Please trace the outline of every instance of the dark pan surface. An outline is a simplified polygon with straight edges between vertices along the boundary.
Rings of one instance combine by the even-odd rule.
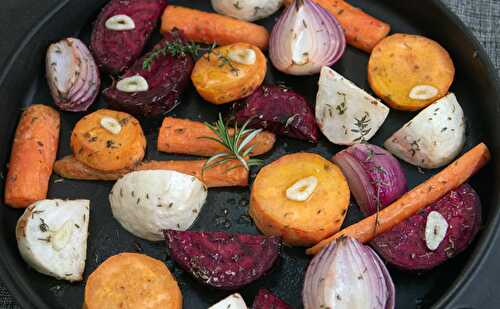
[[[450,53],[458,70],[451,90],[456,93],[468,120],[467,149],[481,141],[486,141],[495,158],[500,148],[500,98],[497,79],[491,65],[476,40],[438,0],[403,1],[393,0],[352,0],[351,2],[391,24],[394,32],[423,34],[440,42]],[[0,142],[0,164],[4,167],[8,161],[13,134],[22,108],[34,102],[52,103],[44,77],[43,61],[48,44],[64,37],[76,35],[88,42],[91,23],[106,0],[91,1],[62,1],[26,38],[0,76]],[[484,216],[484,228],[469,250],[429,273],[421,274],[404,273],[390,268],[397,290],[397,308],[451,307],[450,302],[462,307],[467,305],[466,287],[488,253],[499,219],[499,185],[500,165],[494,160],[488,167],[470,182],[482,197]],[[107,197],[113,183],[72,181],[54,182],[59,177],[52,177],[49,198],[87,198],[91,200],[91,217],[85,278],[107,257],[123,251],[139,251],[165,261],[177,278],[183,292],[185,308],[206,308],[228,294],[201,286],[169,260],[163,242],[153,243],[136,238],[124,230],[112,216]],[[0,275],[20,304],[27,308],[81,308],[84,284],[70,284],[47,277],[32,270],[24,263],[18,252],[14,232],[16,222],[22,211],[2,206],[0,210]],[[193,228],[200,230],[222,230],[236,232],[259,233],[246,216],[249,193],[247,189],[211,189],[206,204]],[[258,288],[269,288],[296,308],[301,308],[301,293],[303,275],[309,260],[300,248],[284,248],[281,260],[271,273],[240,291],[250,306]],[[203,102],[192,87],[187,90],[182,102],[171,115],[192,119],[215,120],[218,112],[226,109]],[[266,164],[287,153],[302,151],[317,152],[328,158],[341,149],[322,138],[317,146],[289,139],[280,138],[272,153],[264,157]],[[350,47],[344,57],[333,68],[365,89],[369,89],[366,79],[367,55]],[[284,82],[313,102],[317,91],[317,77],[298,78],[286,76],[270,68],[266,79],[267,83]],[[387,122],[371,141],[379,145],[414,114],[391,111]],[[71,129],[84,114],[63,112],[59,158],[70,153],[69,140]],[[155,147],[159,121],[140,120],[148,137],[148,159],[167,159],[176,157],[157,152]],[[403,164],[411,187],[431,176],[431,172],[420,173],[413,167]],[[210,10],[209,1],[179,1],[170,3]],[[349,210],[346,225],[356,221],[362,216],[354,204]],[[100,97],[89,112],[105,106]],[[274,16],[262,22],[267,26],[273,25]],[[3,194],[3,176],[0,188]]]

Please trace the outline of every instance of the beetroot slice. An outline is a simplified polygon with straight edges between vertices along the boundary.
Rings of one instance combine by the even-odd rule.
[[[260,289],[255,299],[253,304],[252,309],[292,309],[292,307],[287,304],[279,298],[269,291],[265,289]]]
[[[186,54],[173,56],[167,53],[156,52],[172,41],[181,41],[187,43],[180,31],[176,30],[164,34],[164,39],[156,45],[152,50],[156,55],[148,68],[143,67],[145,59],[151,55],[151,52],[137,60],[131,68],[125,72],[121,79],[139,74],[147,80],[149,87],[149,91],[131,93],[123,92],[116,89],[116,81],[108,88],[103,91],[104,98],[110,104],[112,108],[119,109],[138,116],[149,117],[157,117],[166,113],[176,107],[179,103],[180,96],[189,83],[190,75],[194,65],[193,56]]]
[[[220,232],[179,231],[165,230],[166,242],[173,260],[200,281],[210,286],[221,289],[230,290],[237,289],[256,280],[267,272],[278,258],[281,245],[280,237],[268,237],[257,235],[235,234]]]
[[[243,123],[252,118],[251,126],[255,128],[260,128],[268,130],[280,135],[287,136],[315,143],[318,141],[318,130],[313,109],[306,99],[292,90],[282,86],[272,85],[263,85],[247,98],[242,106],[237,108],[235,115],[236,121]]]
[[[100,13],[95,23],[91,38],[91,49],[100,68],[110,73],[115,74],[122,72],[139,57],[147,40],[156,26],[161,15],[167,4],[167,0],[111,0],[103,9]],[[135,29],[123,31],[115,31],[107,29],[105,24],[108,19],[113,16],[122,14],[131,17],[135,25]]]
[[[478,196],[471,186],[465,184],[451,191],[437,202],[430,205],[385,233],[372,240],[371,245],[385,260],[399,268],[406,270],[427,270],[433,268],[467,248],[479,230],[481,219],[481,204]],[[425,240],[425,228],[428,214],[432,211],[437,211],[445,218],[449,226],[445,237],[436,250],[432,251],[427,248]]]

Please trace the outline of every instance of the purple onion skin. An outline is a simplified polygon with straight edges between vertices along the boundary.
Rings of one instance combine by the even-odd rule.
[[[318,142],[318,129],[312,107],[302,96],[290,89],[281,86],[271,85],[263,85],[256,90],[253,94],[248,97],[240,108],[236,108],[235,119],[240,124],[252,119],[250,126],[254,128],[260,128],[271,131],[279,135],[286,136],[314,143]]]
[[[365,304],[366,308],[377,309],[395,309],[395,286],[385,265],[372,249],[349,237],[343,237],[332,242],[313,258],[306,272],[302,295],[305,309],[330,308],[342,309],[349,308],[350,298],[367,298]],[[365,289],[360,289],[360,285],[364,285]],[[348,293],[341,295],[341,290]],[[357,299],[358,304],[361,299]]]
[[[356,162],[365,173],[359,177],[364,177],[368,186],[372,186],[368,190],[369,194],[367,203],[360,202],[361,199],[357,190],[353,190],[353,194],[361,210],[366,217],[377,212],[377,205],[380,209],[390,204],[397,199],[407,191],[407,180],[399,162],[394,156],[384,149],[375,145],[364,143],[353,145],[346,149],[335,155],[333,161],[338,161],[339,156],[347,155],[352,158],[351,162]],[[352,187],[351,181],[348,176],[349,185]]]
[[[481,203],[478,195],[470,185],[465,184],[451,191],[438,201],[428,206],[421,211],[371,241],[372,247],[387,261],[402,270],[415,271],[422,271],[431,269],[466,249],[478,232],[481,221]],[[425,228],[428,214],[432,211],[437,211],[445,218],[449,226],[445,237],[437,249],[432,251],[427,248],[425,240]]]

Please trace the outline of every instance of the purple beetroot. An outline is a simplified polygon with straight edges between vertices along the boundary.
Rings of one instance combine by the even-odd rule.
[[[313,109],[306,99],[292,90],[282,86],[274,85],[263,85],[247,98],[241,107],[238,108],[235,114],[235,120],[242,123],[252,118],[251,126],[255,128],[260,128],[268,130],[280,135],[287,136],[315,143],[318,141],[318,130]]]
[[[139,75],[147,81],[149,90],[140,92],[126,92],[118,90],[116,81],[108,88],[103,91],[104,98],[110,104],[112,108],[125,111],[138,116],[149,117],[157,117],[163,115],[178,105],[180,97],[183,91],[187,86],[190,80],[190,75],[194,65],[192,55],[186,52],[172,54],[187,43],[180,31],[175,30],[164,34],[164,39],[155,46],[153,50],[136,61],[131,68],[124,73],[120,80],[134,76]]]
[[[280,238],[275,236],[267,237],[258,235],[240,234],[232,234],[224,232],[210,232],[165,230],[165,235],[167,246],[174,261],[200,281],[212,287],[227,290],[237,289],[256,280],[270,270],[279,255],[281,244]]]
[[[269,291],[265,289],[260,289],[255,299],[253,304],[252,309],[292,309],[292,307],[287,304],[279,298]]]
[[[91,38],[91,49],[100,68],[109,73],[117,74],[122,72],[140,56],[149,37],[156,26],[161,15],[167,4],[167,0],[111,0],[101,11],[95,23]],[[112,16],[125,15],[132,19],[135,27],[133,29],[116,31],[106,27],[106,23]]]

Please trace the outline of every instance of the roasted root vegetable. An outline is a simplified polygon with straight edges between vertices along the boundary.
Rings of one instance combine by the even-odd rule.
[[[467,183],[447,193],[447,194],[436,202],[426,207],[417,213],[371,241],[372,247],[388,262],[404,270],[419,271],[433,268],[466,249],[472,241],[480,228],[481,220],[481,204],[478,195]]]
[[[194,62],[191,54],[196,53],[196,48],[185,40],[182,34],[178,30],[164,34],[164,39],[154,46],[151,51],[139,59],[116,81],[108,88],[103,91],[104,98],[114,108],[136,115],[146,117],[158,117],[175,108],[180,102],[180,97],[183,91],[188,85],[191,72]]]
[[[319,88],[316,100],[316,108],[315,113],[319,128],[323,133],[332,143],[344,145],[350,145],[365,142],[371,139],[382,125],[386,119],[389,113],[389,108],[347,79],[328,67],[323,67],[321,73],[319,81]]]
[[[214,104],[222,104],[231,102],[249,96],[255,89],[261,85],[265,77],[267,66],[267,61],[264,55],[259,48],[253,45],[245,43],[237,43],[214,49],[202,56],[196,63],[192,72],[191,79],[197,91],[205,100]]]
[[[238,292],[227,297],[215,304],[209,307],[208,309],[229,309],[227,308],[236,309],[246,309],[248,308],[245,303],[245,302],[242,297]]]
[[[28,207],[18,221],[16,228],[16,237],[20,254],[29,265],[39,272],[62,280],[75,281],[81,281],[85,265],[86,256],[89,218],[89,200],[57,200],[41,200]]]
[[[407,111],[415,111],[423,108],[447,94],[454,78],[455,70],[454,65],[447,51],[438,43],[428,38],[422,36],[406,34],[393,34],[380,42],[374,49],[370,57],[368,65],[368,80],[372,90],[392,108]]]
[[[237,289],[256,280],[268,272],[279,256],[281,243],[279,237],[266,237],[258,235],[240,234],[231,234],[223,232],[213,232],[183,231],[166,230],[165,235],[166,242],[172,259],[197,279],[205,284],[219,289],[232,290]]]
[[[238,19],[248,21],[253,21],[265,18],[273,14],[280,9],[283,3],[283,0],[247,0],[243,1],[235,0],[212,0],[211,3],[214,10],[219,13],[223,15],[229,16]]]
[[[347,2],[342,0],[312,0],[316,3],[320,5],[335,17],[341,25],[344,30],[347,42],[351,45],[364,51],[370,53],[376,44],[389,34],[390,30],[390,25],[370,15],[358,8],[353,6]],[[285,4],[289,5],[295,1],[293,0],[284,0]]]
[[[441,167],[452,161],[462,150],[464,146],[466,137],[465,134],[466,125],[463,111],[454,94],[451,93],[427,107],[395,133],[388,139],[384,143],[385,148],[401,159],[416,166],[429,169]]]
[[[306,246],[314,244],[338,231],[345,217],[349,203],[350,194],[347,182],[343,174],[337,166],[317,154],[307,153],[296,153],[294,154],[286,155],[266,166],[259,171],[252,188],[249,213],[259,230],[266,235],[280,235],[286,244],[297,246]]]
[[[203,156],[212,156],[218,153],[226,151],[226,148],[217,142],[204,137],[217,138],[216,134],[206,125],[200,122],[170,117],[165,117],[159,132],[157,146],[159,151],[171,153],[184,154]],[[257,134],[247,147],[254,147],[249,155],[253,156],[261,155],[271,150],[276,140],[274,133],[264,131]],[[235,130],[229,129],[229,134],[233,135]]]
[[[133,1],[123,0],[111,0],[103,9],[100,13],[94,25],[91,38],[91,48],[100,68],[107,72],[115,74],[121,73],[139,57],[149,37],[156,26],[159,19],[163,11],[167,4],[167,0],[137,0]]]
[[[145,170],[132,172],[119,179],[115,184],[109,196],[110,203],[113,215],[127,231],[141,238],[153,241],[163,240],[162,230],[167,229],[185,230],[189,228],[198,216],[206,200],[207,190],[203,183],[195,177],[170,170]]]
[[[83,309],[120,308],[182,309],[182,296],[181,291],[175,279],[163,262],[145,255],[136,253],[120,253],[120,254],[112,256],[103,262],[95,271],[90,274],[85,286],[84,300]]]
[[[75,112],[84,111],[93,103],[100,89],[100,78],[96,63],[90,52],[83,42],[75,38],[67,38],[49,46],[46,57],[46,75],[52,97],[56,105],[62,110]]]
[[[371,248],[360,243],[356,240],[348,237],[342,237],[331,243],[316,256],[312,260],[307,269],[302,296],[305,309],[331,308],[340,309],[362,308],[385,309],[395,309],[395,289],[394,284],[384,263]]]
[[[304,97],[290,89],[282,86],[267,85],[263,85],[245,100],[244,105],[238,106],[235,112],[235,120],[240,123],[243,123],[250,120],[250,126],[256,128],[260,128],[271,131],[279,135],[287,136],[315,143],[318,141],[318,131],[313,110],[311,106]]]
[[[205,166],[206,160],[171,160],[169,161],[146,161],[142,162],[133,168],[133,170],[171,170],[194,176],[202,181],[207,188],[219,187],[248,186],[248,171],[244,167],[232,168],[237,162],[228,162],[203,171],[203,167]],[[117,180],[132,171],[131,169],[125,169],[117,171],[102,171],[91,168],[77,160],[72,156],[68,156],[56,161],[54,165],[54,172],[63,177],[68,179],[89,180]]]
[[[180,6],[169,5],[165,10],[162,17],[161,31],[164,33],[172,31],[174,29],[180,29],[186,36],[189,40],[200,43],[223,45],[227,45],[241,42],[254,45],[261,49],[267,49],[269,38],[269,34],[265,27],[217,14],[205,12]]]
[[[263,309],[267,308],[278,309],[291,309],[293,308],[280,299],[275,295],[269,291],[265,289],[260,289],[253,303],[252,309]]]
[[[400,198],[379,212],[368,217],[340,231],[331,237],[325,239],[313,247],[307,250],[307,254],[316,254],[331,242],[343,236],[353,237],[359,241],[365,243],[391,229],[424,208],[439,200],[449,192],[463,184],[489,161],[491,156],[489,150],[485,144],[481,143],[470,150],[431,178],[406,193]]]
[[[123,169],[130,168],[141,162],[145,154],[146,140],[141,127],[137,119],[126,113],[105,109],[101,109],[86,116],[79,120],[75,126],[71,135],[71,147],[74,155],[77,160],[94,169],[102,171],[118,171]]]
[[[24,111],[22,115],[16,131],[12,148],[5,185],[5,204],[15,208],[25,208],[36,201],[45,199],[47,195],[49,180],[56,157],[58,146],[60,126],[60,117],[59,113],[50,107],[37,104],[29,107]]]

